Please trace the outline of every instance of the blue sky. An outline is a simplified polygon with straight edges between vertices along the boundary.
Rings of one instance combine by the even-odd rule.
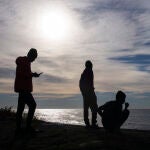
[[[34,93],[40,106],[43,107],[47,106],[50,107],[54,106],[59,108],[63,105],[66,107],[79,107],[82,103],[82,98],[78,86],[79,79],[84,67],[84,62],[89,59],[93,62],[94,67],[93,69],[95,77],[95,89],[97,93],[99,105],[107,101],[115,98],[115,94],[118,90],[122,90],[127,93],[127,99],[131,104],[131,108],[150,108],[149,92],[150,88],[150,69],[149,65],[150,59],[150,2],[147,0],[77,0],[63,0],[59,1],[47,0],[0,0],[0,53],[0,105],[5,105],[6,104],[16,106],[17,102],[17,98],[14,94],[13,87],[16,67],[15,60],[18,56],[23,56],[27,54],[28,51],[32,46],[38,50],[38,58],[32,65],[32,71],[43,72],[43,75],[38,79],[34,79]]]

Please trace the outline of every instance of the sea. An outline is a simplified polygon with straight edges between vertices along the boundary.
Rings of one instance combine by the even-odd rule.
[[[83,109],[37,109],[35,113],[35,116],[39,119],[43,120],[47,122],[57,123],[64,124],[82,125],[84,126],[83,117]],[[132,109],[131,108],[129,117],[127,120],[123,125],[121,128],[128,129],[148,130],[150,130],[150,109]],[[101,128],[102,126],[101,119],[99,115],[98,116],[97,121],[98,119],[98,124]],[[91,118],[91,115],[89,115],[89,118]],[[90,111],[89,109],[89,114],[91,114]]]

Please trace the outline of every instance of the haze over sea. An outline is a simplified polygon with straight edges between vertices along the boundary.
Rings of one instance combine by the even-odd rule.
[[[53,122],[65,124],[71,124],[84,125],[83,119],[83,115],[82,111],[84,110],[80,109],[37,109],[36,111],[36,115],[38,118],[48,122]],[[122,128],[129,129],[135,129],[146,130],[150,130],[150,109],[131,109],[130,111],[130,115],[128,119],[122,127]],[[102,128],[101,119],[98,115],[98,125]]]

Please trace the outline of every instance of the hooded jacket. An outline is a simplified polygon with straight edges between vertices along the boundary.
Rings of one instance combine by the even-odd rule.
[[[17,64],[16,71],[16,75],[14,87],[14,91],[17,92],[32,92],[33,88],[32,81],[31,63],[27,57],[25,56],[23,57],[18,57],[16,60],[16,66]]]

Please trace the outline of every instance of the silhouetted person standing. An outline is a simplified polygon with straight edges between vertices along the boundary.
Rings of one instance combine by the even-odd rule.
[[[114,101],[110,101],[106,103],[98,108],[98,112],[102,118],[102,123],[104,127],[106,130],[111,132],[115,131],[119,131],[121,126],[127,119],[129,115],[129,110],[127,109],[129,105],[130,104],[126,103],[125,102],[126,95],[122,91],[118,91],[116,95],[116,100]],[[125,103],[125,107],[123,110],[123,104]]]
[[[22,113],[23,113],[25,106],[26,103],[29,108],[27,119],[27,122],[26,127],[27,131],[34,132],[34,130],[31,126],[31,124],[34,114],[36,107],[36,103],[31,93],[33,91],[32,78],[33,77],[38,77],[41,75],[36,73],[32,73],[31,70],[31,63],[36,59],[38,54],[37,55],[37,50],[33,48],[31,48],[28,53],[27,56],[22,57],[18,57],[16,60],[16,66],[17,64],[16,70],[15,87],[14,85],[15,91],[19,93],[18,102],[17,112],[16,117],[16,121],[17,127],[16,131],[19,132],[21,131]]]
[[[92,127],[96,128],[98,127],[96,123],[97,123],[97,110],[98,108],[97,103],[97,99],[96,95],[94,91],[94,76],[92,68],[93,67],[92,62],[88,60],[88,61],[85,62],[85,69],[81,75],[81,77],[79,83],[80,90],[82,94],[83,98],[84,117],[84,121],[86,125],[86,127],[90,127],[90,124],[88,116],[88,110],[90,107],[92,114]]]

